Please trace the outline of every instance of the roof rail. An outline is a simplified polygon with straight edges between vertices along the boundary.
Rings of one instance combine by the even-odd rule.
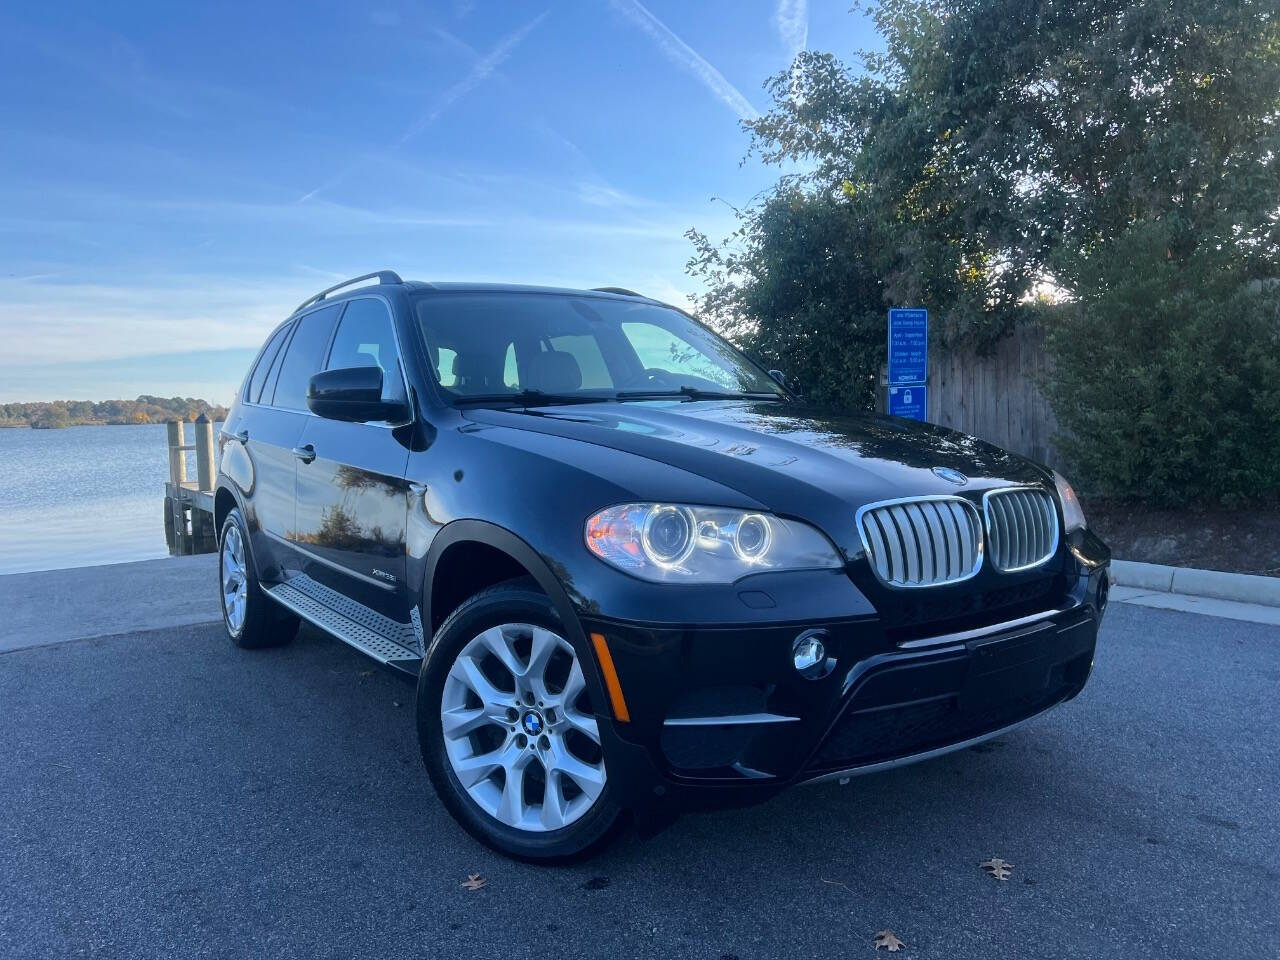
[[[591,288],[593,292],[603,292],[626,296],[642,297],[643,295],[629,289],[615,286],[604,286],[602,287]]]
[[[380,284],[400,284],[404,282],[396,272],[389,270],[382,270],[349,279],[330,287],[307,299],[294,310],[295,314],[305,308],[323,299],[328,295],[344,287],[366,280],[377,278]]]

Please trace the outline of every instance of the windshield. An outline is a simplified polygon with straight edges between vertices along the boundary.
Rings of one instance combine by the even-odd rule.
[[[777,382],[728,343],[675,309],[639,302],[557,294],[482,292],[429,294],[418,297],[416,311],[440,386],[458,401],[470,399],[539,399],[539,395],[572,402],[599,399],[642,399],[666,396],[694,399],[715,396],[783,397]]]

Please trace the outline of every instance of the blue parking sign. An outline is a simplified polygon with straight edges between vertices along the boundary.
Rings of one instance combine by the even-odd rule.
[[[928,313],[926,309],[891,308],[889,312],[888,325],[888,384],[893,385],[924,383],[927,378],[928,350]]]
[[[924,421],[926,417],[927,389],[924,385],[912,385],[910,386],[891,386],[888,390],[888,412],[892,416]]]

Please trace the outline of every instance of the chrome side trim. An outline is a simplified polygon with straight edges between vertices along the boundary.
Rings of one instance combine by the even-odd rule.
[[[1083,605],[1077,605],[1052,609],[1035,613],[998,623],[983,626],[967,630],[901,642],[896,645],[900,649],[915,649],[959,643],[980,637],[999,634],[1006,631],[1048,620],[1053,617],[1081,609]]]
[[[288,539],[270,531],[262,530],[266,536],[318,563],[346,575],[386,591],[395,591],[397,585],[363,573],[329,559],[307,548],[297,541]]]
[[[675,727],[690,727],[772,724],[792,722],[798,722],[801,718],[767,713],[714,716],[682,717],[664,719],[664,726]]]
[[[845,780],[858,776],[881,772],[943,756],[947,754],[972,747],[1014,731],[1033,720],[1042,717],[1059,704],[1054,704],[1036,714],[991,732],[967,740],[933,749],[928,751],[895,759],[822,774],[798,782],[802,785],[812,785],[837,780]]]

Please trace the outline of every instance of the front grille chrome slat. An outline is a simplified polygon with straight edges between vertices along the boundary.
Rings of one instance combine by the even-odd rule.
[[[983,546],[982,524],[975,505],[964,498],[952,496],[935,496],[882,502],[865,505],[857,512],[857,525],[873,571],[882,582],[893,587],[929,587],[961,582],[975,576],[982,566]]]
[[[1034,568],[1048,562],[1057,552],[1059,541],[1058,515],[1053,498],[1045,491],[1035,488],[1009,488],[989,491],[983,497],[987,540],[990,547],[992,565],[999,571],[1006,573]]]
[[[946,542],[935,505],[930,502],[919,506],[926,525],[933,557],[933,567],[935,579],[948,579],[951,575],[950,550]]]
[[[883,580],[891,579],[892,575],[891,556],[888,540],[881,524],[873,518],[867,525],[865,534],[874,545],[874,548],[868,547],[868,552],[876,568],[877,575]]]

